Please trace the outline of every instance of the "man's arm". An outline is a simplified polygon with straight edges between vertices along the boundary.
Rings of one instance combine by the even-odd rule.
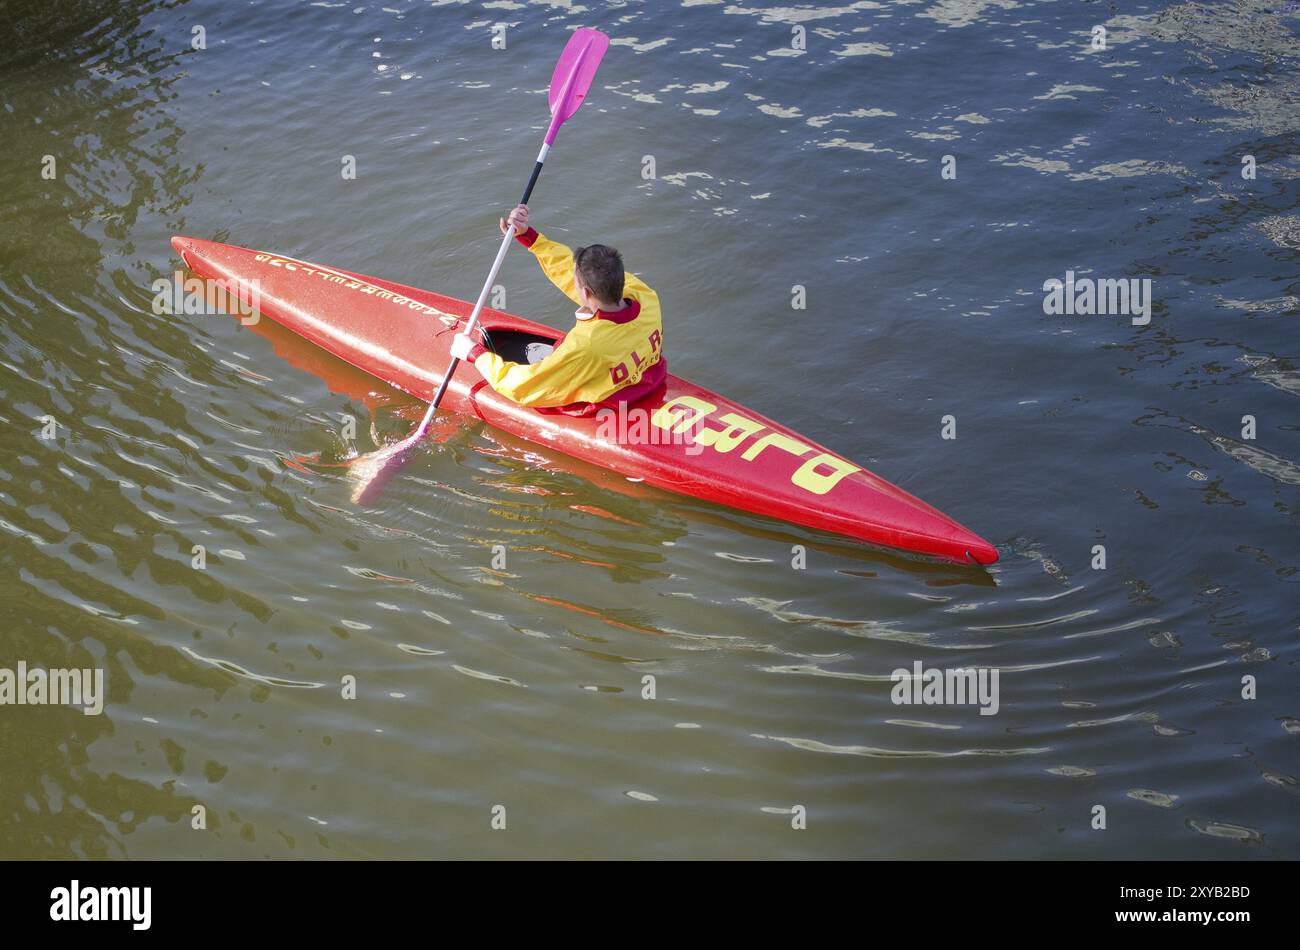
[[[629,272],[625,272],[623,296],[631,298],[636,300],[644,305],[648,301],[657,300],[657,294],[637,276]]]
[[[478,345],[468,352],[468,358],[495,391],[521,405],[537,408],[564,406],[580,400],[577,394],[583,384],[590,380],[591,358],[582,348],[570,345],[566,337],[544,360],[534,364],[523,364],[510,362]]]
[[[580,306],[583,302],[576,292],[573,274],[573,253],[569,247],[548,239],[534,228],[530,227],[524,232],[517,235],[517,239],[534,253],[547,277],[567,296]],[[625,271],[623,296],[632,298],[644,303],[650,300],[657,300],[657,294],[635,274]]]
[[[573,253],[569,247],[546,238],[530,225],[530,212],[526,204],[521,204],[512,209],[507,219],[500,220],[501,231],[505,233],[509,224],[516,228],[516,239],[533,252],[547,277],[568,297],[580,306],[584,303],[577,294],[573,276]]]
[[[572,250],[567,246],[549,239],[530,226],[526,231],[516,236],[518,241],[533,252],[548,279],[570,299],[581,306],[583,302],[577,293],[573,274],[574,266],[574,256]]]

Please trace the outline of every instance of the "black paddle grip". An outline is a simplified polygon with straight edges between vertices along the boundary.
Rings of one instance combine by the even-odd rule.
[[[460,361],[458,358],[453,358],[451,363],[431,403],[435,408],[439,405],[454,373]]]
[[[543,161],[536,162],[527,186],[519,203],[523,205],[527,203],[536,184],[543,166]]]

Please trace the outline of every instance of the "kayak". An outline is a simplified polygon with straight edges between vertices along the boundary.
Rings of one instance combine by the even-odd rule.
[[[870,471],[750,409],[670,373],[663,387],[633,405],[587,417],[544,412],[518,405],[493,391],[471,366],[452,377],[442,404],[449,412],[474,417],[525,440],[586,461],[625,478],[688,496],[873,544],[951,560],[990,564],[999,558],[994,546],[951,518]],[[262,314],[340,359],[414,397],[429,403],[441,384],[454,335],[462,329],[473,308],[471,303],[398,283],[272,253],[178,235],[171,244],[192,273],[235,289]],[[485,342],[509,361],[526,362],[530,343],[553,344],[562,334],[548,326],[486,307],[479,318]]]

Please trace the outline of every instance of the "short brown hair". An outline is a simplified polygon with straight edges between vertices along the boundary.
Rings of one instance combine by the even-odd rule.
[[[604,245],[596,244],[577,248],[574,253],[575,268],[581,277],[582,282],[599,300],[609,303],[615,303],[622,299],[625,275],[622,257],[617,250]]]

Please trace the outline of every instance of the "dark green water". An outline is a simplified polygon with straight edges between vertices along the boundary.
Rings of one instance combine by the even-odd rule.
[[[0,450],[0,666],[101,667],[108,681],[103,715],[58,706],[0,706],[0,858],[334,858],[459,856],[1296,858],[1299,854],[1300,421],[1297,322],[1300,317],[1300,14],[1269,2],[1116,4],[958,0],[778,7],[705,2],[609,4],[86,2],[9,2],[0,21]],[[293,453],[366,451],[406,433],[423,408],[383,385],[221,316],[155,316],[150,283],[178,267],[167,240],[175,232],[268,249],[473,298],[497,246],[496,215],[519,193],[547,119],[545,90],[556,55],[574,26],[603,28],[614,40],[586,107],[561,134],[533,204],[538,225],[568,243],[612,242],[663,297],[672,369],[785,423],[923,497],[999,545],[1002,561],[988,572],[915,560],[662,494],[626,495],[480,425],[452,418],[375,504],[357,507],[341,470],[288,467]],[[1000,669],[1000,708],[894,705],[889,674],[914,664]],[[1153,280],[1153,317],[1044,315],[1042,283],[1066,274]],[[564,327],[572,309],[519,253],[504,268],[507,309]],[[362,420],[350,445],[338,436],[344,415]],[[490,47],[496,22],[509,23],[505,51]],[[1089,49],[1094,24],[1107,26],[1107,49]],[[794,544],[808,546],[807,569],[791,569]],[[793,285],[807,288],[807,310],[790,309]],[[210,552],[205,571],[190,567],[194,544]]]

